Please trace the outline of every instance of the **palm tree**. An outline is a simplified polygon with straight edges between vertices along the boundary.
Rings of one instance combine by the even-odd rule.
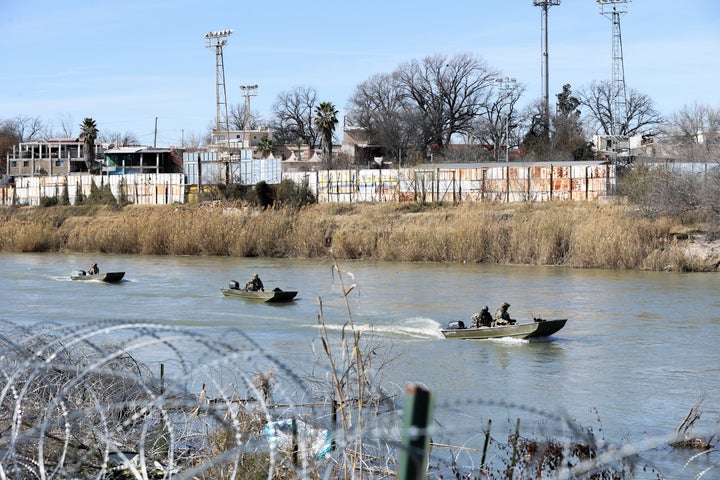
[[[81,124],[81,135],[83,139],[85,154],[85,161],[88,171],[91,170],[95,162],[95,143],[98,133],[96,122],[91,117],[86,117]]]
[[[326,169],[332,169],[332,141],[335,128],[338,122],[337,115],[339,113],[331,102],[321,102],[319,106],[314,110],[316,116],[314,121],[317,128],[321,135],[323,155]]]
[[[273,145],[273,141],[266,137],[260,139],[256,148],[257,152],[261,154],[263,158],[267,158],[272,152]]]

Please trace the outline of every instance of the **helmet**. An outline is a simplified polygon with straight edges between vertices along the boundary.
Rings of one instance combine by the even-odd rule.
[[[505,307],[506,308],[512,306],[509,303],[505,302],[503,302],[501,306],[501,307]]]
[[[486,304],[484,307],[483,305],[482,311],[488,311],[489,309],[489,308]]]

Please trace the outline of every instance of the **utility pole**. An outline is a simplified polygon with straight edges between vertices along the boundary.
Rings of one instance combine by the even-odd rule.
[[[542,7],[541,24],[541,31],[542,41],[541,50],[542,60],[541,64],[542,80],[543,114],[544,135],[549,136],[549,120],[550,116],[549,101],[549,63],[548,40],[548,13],[549,7],[560,5],[560,0],[533,0],[533,5]]]

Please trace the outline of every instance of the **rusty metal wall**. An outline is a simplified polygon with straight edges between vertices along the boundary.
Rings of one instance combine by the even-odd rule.
[[[184,174],[144,174],[106,175],[75,174],[69,175],[26,177],[16,177],[14,187],[14,196],[10,194],[0,196],[3,205],[12,205],[13,201],[17,204],[35,206],[40,205],[41,197],[61,197],[67,184],[70,203],[74,205],[78,190],[86,197],[90,195],[93,181],[99,187],[109,184],[112,192],[116,199],[120,196],[123,181],[127,201],[134,204],[153,205],[184,203],[185,193]]]
[[[608,194],[615,182],[615,169],[612,165],[599,162],[572,162],[552,163],[538,163],[486,164],[482,166],[426,166],[409,169],[340,170],[308,172],[287,172],[282,175],[298,183],[306,182],[320,202],[432,201],[451,202],[482,201],[518,202],[560,200],[595,200]]]

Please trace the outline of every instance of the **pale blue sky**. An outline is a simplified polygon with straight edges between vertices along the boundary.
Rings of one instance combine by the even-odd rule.
[[[240,85],[260,85],[256,96],[251,98],[251,109],[268,118],[277,95],[301,85],[316,88],[321,101],[333,101],[343,117],[348,100],[358,84],[377,73],[388,73],[404,62],[435,54],[472,53],[527,86],[522,105],[541,98],[541,8],[533,6],[532,0],[394,1],[366,0],[359,2],[328,0],[246,2],[218,0],[69,0],[0,0],[0,120],[20,116],[39,117],[59,129],[61,117],[71,122],[77,135],[82,118],[94,117],[101,132],[134,132],[145,145],[152,145],[157,116],[157,146],[181,145],[182,139],[206,133],[215,116],[215,53],[206,47],[205,32],[233,28],[224,53],[228,105],[244,102]],[[625,5],[628,11],[621,19],[626,85],[650,96],[664,116],[696,102],[720,108],[720,3],[716,0],[635,0]],[[595,0],[566,0],[549,9],[550,100],[569,82],[575,91],[593,81],[611,79],[612,25]]]

